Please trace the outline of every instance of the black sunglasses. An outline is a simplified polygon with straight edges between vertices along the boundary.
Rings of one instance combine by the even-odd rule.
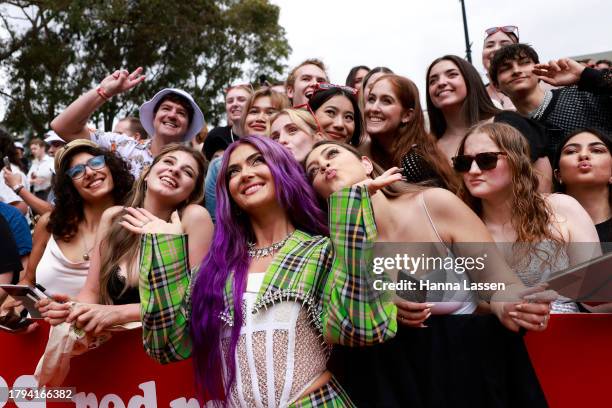
[[[457,172],[464,173],[469,171],[472,165],[472,162],[475,160],[480,170],[490,170],[496,168],[498,160],[498,155],[507,155],[507,152],[485,152],[474,155],[459,155],[452,158],[453,163],[453,167]]]

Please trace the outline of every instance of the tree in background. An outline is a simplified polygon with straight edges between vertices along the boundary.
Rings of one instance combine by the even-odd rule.
[[[114,117],[135,113],[139,105],[163,87],[176,87],[184,89],[193,95],[210,123],[218,121],[224,111],[222,100],[223,90],[230,84],[244,77],[254,81],[260,75],[276,76],[283,72],[283,63],[290,51],[284,29],[278,24],[279,8],[264,0],[194,0],[187,2],[172,2],[157,0],[65,1],[9,1],[0,3],[0,66],[2,70],[0,94],[8,101],[4,124],[10,131],[42,133],[48,129],[48,124],[64,107],[116,69],[144,66],[147,80],[130,92],[113,98],[96,113],[92,120],[110,131]]]

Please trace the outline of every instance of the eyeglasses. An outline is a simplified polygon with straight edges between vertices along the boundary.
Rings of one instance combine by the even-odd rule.
[[[474,155],[459,155],[452,158],[453,163],[453,167],[457,172],[462,173],[468,172],[471,168],[473,160],[474,162],[475,160],[480,170],[491,170],[496,168],[498,160],[498,155],[507,155],[507,152],[484,152]]]
[[[315,114],[312,109],[308,103],[298,105],[293,108],[296,109],[304,109],[308,111],[312,116],[317,126],[317,131],[321,133],[323,133],[322,128],[319,123]]]
[[[74,180],[80,179],[84,176],[86,171],[86,166],[93,170],[99,170],[105,167],[105,159],[104,155],[100,155],[91,158],[84,164],[79,164],[74,166],[66,171],[66,174]]]
[[[519,38],[519,31],[517,26],[510,25],[508,26],[492,27],[485,30],[487,37],[492,35],[499,31],[501,31],[507,34],[514,34],[518,42]]]
[[[321,91],[332,89],[340,89],[349,93],[352,95],[357,95],[359,91],[357,89],[347,86],[339,85],[328,83],[317,83],[314,90],[312,95],[313,95],[318,92]]]

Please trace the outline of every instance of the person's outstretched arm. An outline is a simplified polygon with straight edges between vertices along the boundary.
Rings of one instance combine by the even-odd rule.
[[[118,70],[108,76],[101,82],[99,86],[88,91],[71,104],[51,122],[51,128],[67,142],[77,139],[89,139],[90,133],[86,126],[91,115],[110,98],[118,94],[126,91],[136,86],[146,78],[141,74],[143,69],[140,67],[130,74],[127,70]]]

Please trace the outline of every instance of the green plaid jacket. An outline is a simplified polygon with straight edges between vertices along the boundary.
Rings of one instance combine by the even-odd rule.
[[[252,313],[281,301],[300,301],[308,312],[312,323],[328,343],[335,343],[352,346],[364,346],[382,342],[394,336],[397,330],[396,307],[386,295],[373,289],[370,268],[372,249],[377,233],[369,195],[366,187],[356,186],[334,193],[329,200],[330,238],[310,235],[302,231],[296,230],[275,256],[267,271]],[[152,357],[162,363],[189,358],[192,347],[189,334],[191,276],[189,272],[186,237],[178,235],[146,234],[142,238],[140,268],[141,317],[143,324],[143,340],[146,351]],[[228,325],[233,325],[232,277],[229,277],[224,295],[226,309],[219,317]]]

